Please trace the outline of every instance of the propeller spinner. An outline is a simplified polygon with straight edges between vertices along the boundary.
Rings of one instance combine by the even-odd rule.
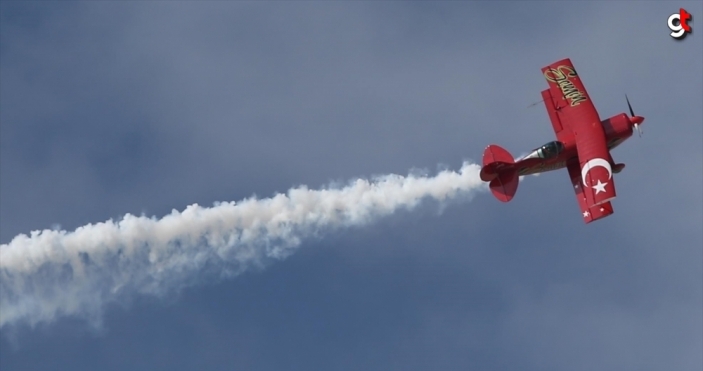
[[[629,119],[631,123],[638,132],[638,133],[641,138],[642,132],[639,125],[644,121],[644,117],[640,116],[636,116],[631,105],[627,96],[626,94],[626,99],[630,114],[630,118]]]

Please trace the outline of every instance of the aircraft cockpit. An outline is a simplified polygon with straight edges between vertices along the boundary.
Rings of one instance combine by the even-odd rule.
[[[536,158],[545,159],[549,159],[557,156],[565,148],[562,142],[556,141],[552,141],[534,150],[522,159]]]

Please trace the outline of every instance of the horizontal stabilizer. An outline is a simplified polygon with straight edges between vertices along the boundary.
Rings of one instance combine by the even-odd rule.
[[[507,202],[511,200],[516,193],[519,182],[518,172],[513,169],[502,172],[490,182],[489,186],[492,193],[497,199],[503,202]]]

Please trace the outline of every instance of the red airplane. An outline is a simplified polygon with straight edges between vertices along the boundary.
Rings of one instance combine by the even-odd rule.
[[[644,117],[635,115],[626,96],[630,117],[623,113],[601,120],[574,67],[569,59],[564,59],[542,68],[542,72],[550,87],[541,93],[557,139],[534,150],[517,161],[504,149],[496,145],[489,145],[485,150],[483,156],[483,166],[479,175],[483,181],[490,182],[489,186],[494,196],[500,201],[507,202],[511,200],[516,192],[520,176],[567,168],[585,222],[588,223],[609,216],[614,212],[610,201],[616,197],[613,174],[618,173],[624,168],[625,164],[615,164],[609,151],[633,135],[633,128],[639,130],[639,126],[644,121]]]

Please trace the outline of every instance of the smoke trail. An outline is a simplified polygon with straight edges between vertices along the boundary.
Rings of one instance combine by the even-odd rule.
[[[182,212],[175,211],[159,219],[127,214],[120,220],[82,226],[71,232],[63,230],[44,230],[18,235],[8,244],[0,245],[0,328],[13,324],[25,323],[32,326],[40,322],[49,322],[60,316],[75,316],[99,321],[105,304],[127,299],[136,294],[160,296],[209,277],[231,277],[251,268],[259,267],[272,259],[282,259],[291,254],[304,238],[337,227],[361,225],[402,208],[413,208],[426,196],[442,202],[455,197],[469,198],[476,190],[484,188],[478,176],[479,165],[464,163],[459,172],[443,171],[433,177],[388,175],[370,181],[359,179],[342,188],[310,190],[303,186],[265,199],[246,199],[240,202],[219,203],[209,208],[191,205]]]

